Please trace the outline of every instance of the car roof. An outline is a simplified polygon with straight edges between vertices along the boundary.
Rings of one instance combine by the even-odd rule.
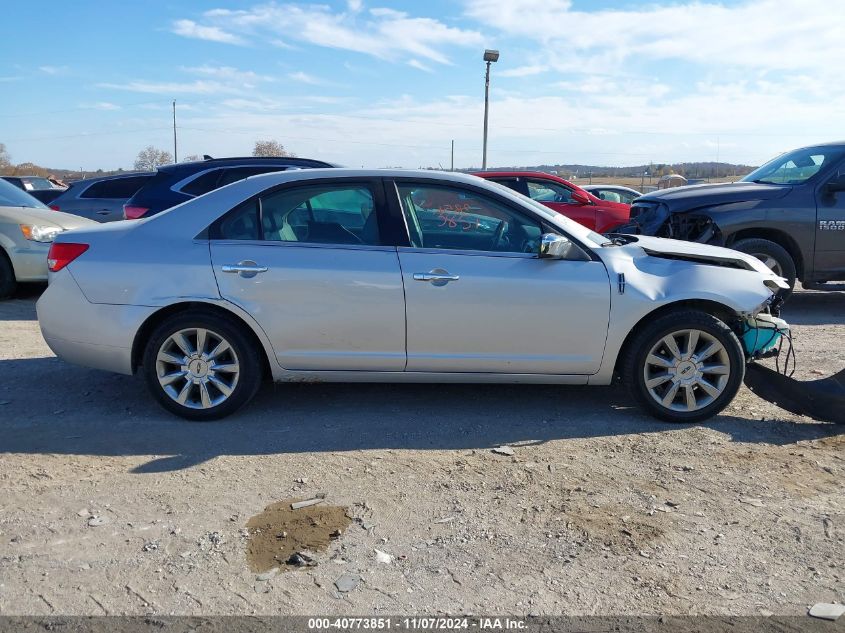
[[[129,177],[147,176],[150,177],[154,176],[156,172],[123,172],[123,173],[89,178],[72,181],[69,185],[71,186],[90,185],[98,182]]]
[[[295,157],[280,157],[232,157],[216,158],[164,165],[158,168],[158,172],[165,172],[198,171],[215,167],[251,165],[264,163],[319,168],[336,167],[334,164],[314,159]]]

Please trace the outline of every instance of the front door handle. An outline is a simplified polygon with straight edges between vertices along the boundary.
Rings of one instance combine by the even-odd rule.
[[[268,267],[257,265],[253,260],[245,260],[235,264],[230,264],[222,265],[221,270],[225,273],[236,273],[245,278],[251,278],[260,273],[268,272]]]
[[[436,268],[427,273],[413,273],[413,280],[428,282],[435,286],[443,286],[453,281],[457,281],[460,279],[459,275],[453,275],[444,269]]]

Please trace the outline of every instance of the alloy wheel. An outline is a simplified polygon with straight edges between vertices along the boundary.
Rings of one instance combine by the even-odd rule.
[[[725,391],[732,371],[731,363],[727,350],[719,340],[707,332],[696,329],[686,329],[667,334],[654,344],[646,357],[643,373],[646,388],[650,396],[664,408],[681,412],[692,412],[700,410],[708,406]]]
[[[228,399],[237,385],[240,374],[239,360],[231,344],[220,334],[206,328],[187,328],[176,332],[166,338],[157,352],[156,361],[156,372],[161,389],[174,401],[183,406],[193,409],[209,409],[219,405]]]

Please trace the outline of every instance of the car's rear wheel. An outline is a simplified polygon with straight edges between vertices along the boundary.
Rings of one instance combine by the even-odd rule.
[[[623,377],[635,399],[655,417],[670,422],[699,422],[720,413],[733,399],[742,383],[745,369],[745,358],[739,340],[727,324],[712,315],[694,310],[671,312],[659,318],[636,334],[629,347],[623,367]]]
[[[256,393],[261,381],[261,365],[256,346],[237,324],[228,319],[212,314],[189,313],[170,317],[158,326],[147,342],[143,362],[143,369],[148,388],[163,407],[174,414],[192,421],[208,421],[222,418],[232,413],[248,402]]]
[[[17,285],[15,274],[11,262],[0,247],[0,299],[5,299],[11,297],[15,292]]]
[[[731,248],[753,256],[761,261],[776,274],[786,279],[789,285],[789,289],[780,291],[779,295],[785,298],[791,294],[796,283],[797,271],[795,263],[789,252],[780,245],[769,240],[756,238],[738,240]]]

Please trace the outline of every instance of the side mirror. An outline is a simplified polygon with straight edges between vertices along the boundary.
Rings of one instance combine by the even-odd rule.
[[[582,248],[567,238],[556,234],[546,233],[541,236],[539,251],[539,257],[542,259],[562,259],[574,261],[589,261],[590,257]]]
[[[588,205],[592,204],[590,198],[581,192],[577,191],[572,191],[571,196],[572,200],[579,204],[584,205]]]
[[[839,172],[833,177],[825,184],[825,191],[829,194],[834,194],[840,192],[845,191],[845,172]]]

